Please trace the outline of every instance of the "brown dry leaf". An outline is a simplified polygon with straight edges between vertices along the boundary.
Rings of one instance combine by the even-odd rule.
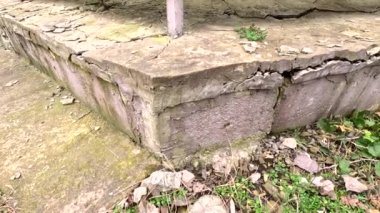
[[[344,133],[345,132],[349,132],[353,131],[353,129],[344,125],[336,125],[336,126],[340,131]]]
[[[377,209],[380,209],[380,195],[370,195],[369,198],[370,203]]]

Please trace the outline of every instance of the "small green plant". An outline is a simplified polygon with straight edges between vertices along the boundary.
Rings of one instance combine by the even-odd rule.
[[[263,41],[267,36],[267,31],[260,29],[260,28],[253,25],[249,27],[243,27],[236,31],[239,33],[239,34],[241,38],[245,38],[250,41]]]
[[[165,193],[158,196],[153,197],[149,199],[149,202],[158,207],[165,207],[170,206],[173,202],[175,198],[179,198],[180,199],[185,198],[188,192],[186,189],[181,188],[177,190],[170,193]]]
[[[338,135],[343,140],[340,142],[344,142],[344,138],[346,138],[347,134],[354,133],[359,134],[359,138],[354,142],[354,144],[358,151],[358,154],[363,157],[380,158],[380,116],[372,112],[366,111],[354,111],[351,115],[344,118],[338,119],[328,119],[324,118],[318,121],[317,126],[322,130],[327,133]]]
[[[218,186],[215,187],[214,192],[218,195],[224,198],[232,198],[239,207],[245,210],[250,210],[254,212],[260,213],[261,212],[266,212],[264,207],[262,203],[258,198],[254,198],[252,194],[251,195],[251,191],[254,187],[254,186],[250,181],[249,179],[241,177],[238,177],[233,184],[230,184]]]
[[[136,213],[138,212],[136,207],[128,207],[127,209],[123,209],[123,208],[119,206],[115,206],[112,211],[112,213]]]

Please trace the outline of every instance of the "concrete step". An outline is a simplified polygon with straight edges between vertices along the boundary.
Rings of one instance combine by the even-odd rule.
[[[68,91],[61,91],[58,85],[29,65],[27,61],[12,53],[0,48],[0,194],[0,212],[98,212],[112,209],[113,205],[123,199],[133,185],[139,182],[159,166],[159,161],[149,152],[137,146],[127,137],[90,109],[80,102],[62,106],[61,101],[65,96],[70,96]]]
[[[207,149],[226,146],[233,142],[248,139],[274,131],[279,131],[309,124],[322,117],[345,114],[355,109],[373,109],[379,107],[380,99],[380,48],[380,12],[362,13],[340,13],[315,11],[296,18],[287,19],[271,17],[264,19],[250,19],[219,14],[199,13],[186,19],[186,34],[178,39],[171,39],[165,35],[165,24],[161,22],[162,6],[150,4],[151,10],[142,10],[140,5],[127,8],[116,8],[100,13],[81,10],[79,5],[72,2],[33,2],[9,4],[2,9],[0,25],[4,43],[71,90],[80,100],[100,112],[135,141],[160,155],[165,155],[178,165],[188,162],[194,153]],[[234,31],[237,27],[253,25],[267,29],[268,35],[266,41],[248,45],[258,46],[254,53],[247,53],[242,46],[248,44]]]

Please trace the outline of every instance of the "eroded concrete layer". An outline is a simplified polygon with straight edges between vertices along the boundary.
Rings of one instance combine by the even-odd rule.
[[[101,14],[96,14],[80,10],[77,4],[65,2],[51,3],[34,1],[3,8],[0,25],[3,33],[3,41],[70,88],[79,98],[105,115],[135,140],[157,153],[163,153],[173,158],[182,159],[190,153],[218,144],[227,144],[231,141],[257,134],[307,124],[321,117],[346,112],[356,108],[371,108],[379,104],[377,81],[380,35],[380,13],[357,13],[343,14],[315,12],[298,19],[281,20],[273,19],[243,19],[236,16],[211,16],[204,14],[187,22],[187,34],[178,39],[173,40],[164,35],[164,23],[148,17],[160,17],[160,6],[152,7],[149,13],[144,9],[144,18],[136,16],[136,6],[129,9],[114,8]],[[253,23],[268,30],[266,42],[260,44],[254,55],[244,51],[239,36],[234,30],[237,26],[247,26]],[[310,54],[278,54],[281,44],[300,49],[307,47],[313,50]],[[368,80],[359,94],[355,82],[360,82],[359,77]],[[363,103],[354,105],[352,97],[360,97]],[[317,105],[321,103],[325,103],[321,108]],[[307,99],[308,105],[304,106]]]
[[[123,198],[133,184],[140,181],[153,170],[159,167],[159,162],[153,155],[137,146],[124,134],[117,130],[89,108],[80,103],[64,106],[59,102],[64,95],[68,95],[67,91],[57,92],[57,85],[21,58],[13,53],[0,49],[0,178],[0,190],[3,197],[7,199],[7,205],[14,208],[18,212],[97,212],[101,209],[110,210],[116,202]],[[11,181],[11,177],[20,172],[20,178]],[[0,211],[5,210],[2,202]],[[18,81],[13,85],[8,83]]]

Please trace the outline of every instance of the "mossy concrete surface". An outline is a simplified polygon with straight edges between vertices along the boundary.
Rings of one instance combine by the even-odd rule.
[[[77,102],[71,105],[62,105],[60,101],[63,95],[68,95],[66,91],[60,92],[61,95],[52,97],[52,93],[57,90],[57,85],[36,70],[25,61],[8,51],[0,49],[0,178],[0,189],[7,199],[7,204],[19,212],[96,212],[100,209],[109,209],[115,202],[125,195],[131,185],[139,181],[159,165],[158,161],[149,153],[133,144],[126,135],[116,130],[99,116],[88,108]],[[12,176],[22,176],[13,180]]]

